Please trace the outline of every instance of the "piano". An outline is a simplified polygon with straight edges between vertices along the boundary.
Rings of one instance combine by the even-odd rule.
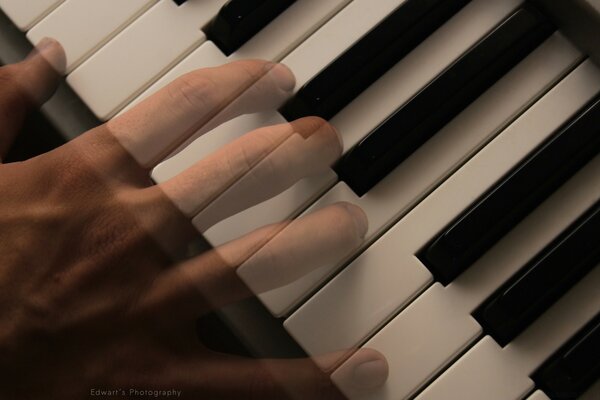
[[[153,180],[165,182],[226,143],[255,128],[314,114],[329,120],[344,136],[344,155],[326,175],[304,177],[278,196],[214,224],[204,209],[192,221],[212,246],[216,246],[265,224],[292,218],[341,200],[361,206],[370,220],[364,246],[339,260],[318,267],[292,284],[257,295],[260,301],[229,307],[220,315],[258,357],[273,351],[269,346],[299,346],[308,355],[368,346],[385,354],[391,371],[385,386],[365,394],[341,384],[351,352],[325,368],[333,368],[332,378],[349,399],[600,399],[600,217],[600,40],[600,0],[503,0],[41,0],[34,2],[0,0],[0,8],[33,45],[46,36],[57,38],[67,50],[67,76],[63,104],[46,111],[77,121],[67,110],[77,101],[85,117],[76,127],[114,118],[188,71],[246,58],[260,58],[285,63],[298,78],[293,97],[278,110],[242,116],[190,140],[151,172]],[[252,288],[252,268],[242,264],[237,273]],[[214,202],[226,201],[228,190]]]

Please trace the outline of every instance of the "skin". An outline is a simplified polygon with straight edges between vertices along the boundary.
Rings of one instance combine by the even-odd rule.
[[[258,360],[217,353],[203,346],[196,338],[194,324],[199,315],[290,282],[333,257],[341,257],[360,245],[368,224],[362,210],[350,204],[335,204],[290,223],[285,221],[256,230],[215,249],[191,256],[189,250],[199,235],[189,219],[202,211],[204,229],[224,218],[276,195],[303,177],[325,171],[341,153],[341,140],[335,129],[320,119],[310,118],[249,132],[162,185],[153,185],[148,173],[158,162],[197,131],[205,131],[240,114],[273,108],[289,95],[294,85],[292,73],[283,66],[250,60],[193,72],[179,79],[132,110],[49,153],[20,163],[0,164],[0,377],[0,398],[29,399],[73,399],[89,397],[91,389],[141,388],[182,390],[182,398],[221,399],[336,399],[344,397],[312,359]],[[42,103],[54,92],[65,58],[58,43],[47,39],[22,63],[0,68],[0,158],[5,156],[18,132],[29,109]],[[360,351],[359,363],[347,383],[368,390],[384,383],[388,369],[382,354],[367,349]],[[251,281],[241,282],[235,271],[242,264],[253,271]],[[326,364],[340,354],[318,356]]]

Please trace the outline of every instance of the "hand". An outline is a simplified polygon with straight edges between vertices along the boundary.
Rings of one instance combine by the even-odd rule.
[[[277,194],[306,175],[322,172],[334,162],[341,150],[339,135],[325,122],[314,117],[250,132],[163,184],[153,186],[148,173],[156,163],[192,135],[239,115],[272,107],[288,95],[295,81],[287,68],[259,61],[243,61],[187,74],[125,114],[44,155],[19,163],[0,164],[0,390],[0,398],[27,399],[76,399],[89,397],[91,389],[179,390],[182,398],[285,399],[332,399],[343,398],[326,374],[310,359],[286,360],[256,360],[215,353],[197,341],[194,324],[198,316],[255,294],[236,276],[236,267],[250,263],[256,270],[258,291],[269,290],[285,284],[334,257],[340,258],[359,246],[368,226],[364,212],[351,204],[336,204],[293,222],[267,226],[210,251],[189,257],[188,248],[199,235],[188,220],[199,212],[213,206],[218,196],[238,182],[237,201],[224,201],[207,221],[206,226]],[[58,43],[47,39],[25,62],[0,69],[0,158],[6,155],[28,109],[43,102],[54,91],[65,58]],[[388,367],[380,353],[363,349],[351,383],[367,390],[385,382]],[[318,361],[326,363],[339,355],[323,355]]]

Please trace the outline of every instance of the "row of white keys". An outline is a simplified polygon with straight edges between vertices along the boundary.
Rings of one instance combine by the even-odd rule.
[[[93,0],[67,0],[32,28],[27,34],[28,39],[35,45],[43,38],[48,37],[54,38],[60,42],[65,51],[67,63],[67,73],[70,72],[86,58],[107,42],[159,0],[105,0],[101,1]]]
[[[580,58],[580,54],[561,34],[556,33],[439,133],[363,198],[346,198],[363,206],[369,218],[372,235],[376,234],[421,198],[427,189],[443,179],[464,156],[491,137],[565,75]],[[358,345],[395,313],[409,302],[418,292],[432,281],[432,276],[426,268],[418,268],[408,275],[394,262],[390,262],[385,239],[375,243],[294,313],[285,323],[286,329],[307,352],[312,355],[352,348]],[[355,295],[356,286],[369,296]]]
[[[425,291],[363,346],[383,352],[390,366],[390,376],[385,386],[364,398],[381,399],[393,399],[404,398],[414,393],[481,334],[481,327],[471,315],[472,311],[496,289],[600,197],[600,156],[597,156],[486,254],[447,287],[437,283]],[[400,278],[421,272],[425,267],[415,255],[442,229],[533,149],[545,140],[563,123],[571,117],[600,90],[600,72],[590,61],[586,61],[568,76],[445,182],[380,239],[371,249],[383,252],[386,257],[378,257],[379,263],[389,263],[401,270]],[[363,398],[353,393],[347,393],[354,398]],[[365,298],[374,293],[363,293]],[[371,264],[371,268],[381,267]]]
[[[67,77],[67,81],[73,89],[83,100],[99,119],[106,120],[113,115],[187,55],[207,39],[201,29],[218,11],[226,0],[187,1],[179,6],[172,0],[160,0],[156,4],[131,24],[77,68]]]
[[[475,0],[465,7],[436,32],[337,115],[331,122],[340,131],[344,141],[344,151],[348,149],[358,140],[378,125],[400,105],[409,99],[467,49],[495,26],[520,4],[521,0],[504,0],[492,3],[482,0]],[[347,34],[349,26],[356,26],[369,15],[368,10],[373,7],[372,2],[360,3],[356,0],[282,61],[296,73],[299,87],[315,75],[339,54],[352,45],[353,41],[344,41],[343,46],[339,46],[339,37]],[[277,210],[278,215],[293,215],[298,212],[307,197],[317,197],[329,187],[330,181],[325,179],[326,184],[314,187],[295,202],[290,194],[295,188],[256,207],[251,208],[216,225],[206,232],[206,237],[214,244],[219,244],[232,239],[237,235],[260,227],[265,221],[270,222],[269,211]],[[274,314],[282,314],[292,302],[287,300],[286,305],[273,307],[267,304]],[[260,298],[264,300],[274,294],[266,294]],[[393,11],[393,7],[389,7],[386,15]],[[384,19],[384,14],[377,16]],[[357,35],[356,39],[363,35]],[[333,47],[335,52],[331,53]]]
[[[12,21],[17,27],[25,32],[65,0],[31,0],[27,1],[21,0],[0,0],[0,8]]]
[[[596,267],[549,309],[524,332],[504,348],[498,345],[490,336],[486,336],[447,370],[418,396],[417,400],[436,400],[449,399],[474,400],[484,398],[488,400],[519,400],[534,387],[534,382],[528,377],[564,343],[597,314],[600,309],[600,268]]]
[[[580,54],[560,34],[556,34],[456,118],[366,195],[358,197],[341,181],[311,208],[315,209],[340,201],[349,201],[362,207],[369,219],[369,228],[365,240],[365,245],[419,201],[429,190],[440,182],[470,154],[502,129],[563,76],[580,58]],[[326,267],[319,269],[288,286],[264,294],[259,297],[271,311],[278,315],[285,314],[314,288],[343,265],[346,260],[339,260]],[[361,98],[359,103],[367,110],[365,116],[371,114],[370,104]],[[357,332],[348,332],[348,339]],[[396,88],[403,83],[396,82]],[[356,119],[349,114],[348,118]]]
[[[286,57],[282,60],[296,75],[296,90],[301,87],[388,15],[404,2],[404,0],[385,0],[374,4],[369,0],[340,1],[304,0],[296,3],[262,32],[229,57],[211,61],[213,66],[233,59],[260,57],[280,61],[279,57],[290,50],[289,43],[305,38],[309,29],[315,30],[327,19],[322,16],[329,16],[346,6]],[[207,239],[214,245],[218,245],[257,228],[264,224],[278,222],[293,215],[316,199],[316,197],[335,182],[336,175],[331,170],[323,176],[311,177],[302,180],[272,201],[268,201],[230,218],[205,232]],[[163,182],[184,170],[208,154],[252,129],[285,121],[279,113],[273,111],[240,117],[221,126],[196,140],[181,152],[158,166],[151,174],[156,182]],[[206,64],[210,53],[214,57],[216,47],[208,41],[143,95],[151,94],[179,75]],[[200,215],[194,220],[197,227],[202,230],[204,217]],[[297,21],[307,21],[306,27],[294,34],[294,27],[303,27]],[[296,36],[290,38],[290,32]],[[354,29],[348,30],[349,25]]]

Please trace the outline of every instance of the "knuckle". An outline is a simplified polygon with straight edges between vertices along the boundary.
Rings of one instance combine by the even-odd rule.
[[[168,86],[168,94],[173,104],[177,107],[184,107],[193,110],[210,108],[214,107],[216,102],[217,92],[214,82],[201,74],[195,73],[190,73],[179,78]]]

